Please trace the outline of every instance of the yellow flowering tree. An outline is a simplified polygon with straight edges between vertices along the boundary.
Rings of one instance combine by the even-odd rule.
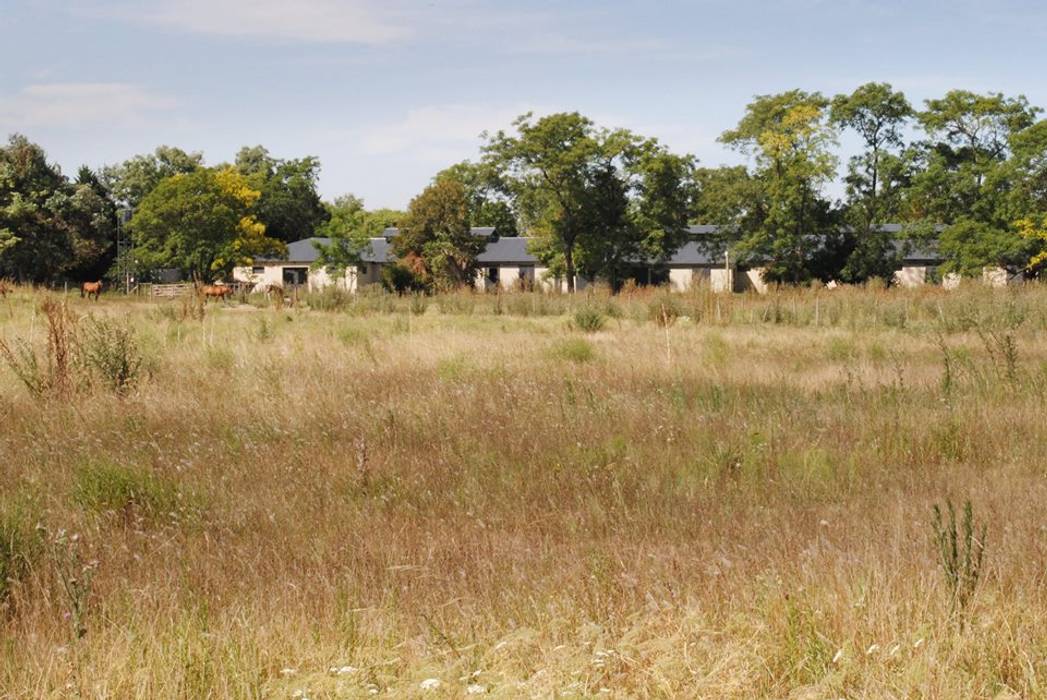
[[[279,256],[286,252],[283,242],[267,237],[265,227],[256,217],[253,211],[261,193],[252,188],[245,177],[231,168],[210,168],[173,176],[164,180],[144,198],[130,224],[135,240],[137,258],[147,268],[179,268],[196,280],[207,281],[228,276],[234,266],[250,263],[253,258],[260,256]]]

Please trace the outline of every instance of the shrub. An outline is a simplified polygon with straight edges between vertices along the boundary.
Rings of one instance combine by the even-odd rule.
[[[597,309],[589,306],[585,306],[578,309],[574,315],[574,325],[580,330],[587,333],[592,333],[600,331],[604,326],[606,322],[604,314]]]
[[[119,323],[108,319],[89,317],[84,327],[80,347],[80,356],[84,366],[98,376],[107,387],[118,393],[124,393],[132,388],[139,379],[142,371],[143,360],[134,331],[127,323]]]
[[[593,360],[595,356],[595,352],[591,344],[585,340],[580,338],[569,338],[558,343],[552,347],[551,352],[553,357],[559,359],[577,363],[584,363]]]
[[[170,480],[149,471],[104,461],[92,461],[79,466],[74,475],[73,495],[76,503],[87,510],[97,513],[115,513],[129,521],[139,517],[154,520],[166,517],[177,519],[184,514],[183,500],[176,484]]]

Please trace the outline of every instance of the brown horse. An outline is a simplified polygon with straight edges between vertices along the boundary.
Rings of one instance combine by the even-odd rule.
[[[198,290],[205,300],[212,299],[224,300],[232,296],[234,292],[233,288],[227,285],[219,283],[220,284],[203,285]]]
[[[99,300],[103,285],[103,281],[97,281],[95,282],[84,282],[81,286],[81,298],[87,297],[89,298],[93,296],[95,301]]]

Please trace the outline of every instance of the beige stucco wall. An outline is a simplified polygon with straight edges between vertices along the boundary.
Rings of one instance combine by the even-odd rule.
[[[669,271],[669,282],[670,286],[673,291],[686,291],[690,289],[693,283],[696,271],[692,268],[671,268]]]
[[[734,270],[725,268],[712,268],[709,273],[709,279],[710,289],[714,292],[729,292],[733,291]]]
[[[257,289],[263,289],[271,284],[282,285],[282,274],[284,263],[268,263],[264,265],[236,267],[233,271],[233,280],[237,282],[248,283],[254,284]],[[253,272],[253,267],[261,267],[262,271],[258,273]]]
[[[921,286],[926,283],[928,270],[927,266],[904,266],[899,270],[895,271],[894,276],[894,283],[901,287],[910,288]]]
[[[1021,277],[1015,276],[1011,276],[1004,268],[998,267],[984,267],[982,277],[983,283],[991,287],[998,288],[1005,287],[1011,285],[1020,284],[1022,281]]]
[[[764,268],[753,268],[745,271],[744,275],[740,281],[743,287],[739,291],[753,290],[760,294],[766,294],[770,287],[764,279]]]

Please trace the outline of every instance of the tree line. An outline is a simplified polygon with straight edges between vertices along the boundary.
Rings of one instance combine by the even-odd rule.
[[[1047,266],[1047,122],[1026,98],[955,90],[915,108],[901,92],[884,83],[870,83],[835,97],[799,90],[754,97],[736,127],[722,134],[719,141],[747,157],[747,166],[702,167],[692,155],[673,153],[658,141],[623,129],[605,129],[579,113],[520,116],[507,130],[481,135],[480,158],[441,170],[405,210],[370,210],[353,194],[323,202],[316,187],[321,164],[317,158],[279,159],[260,146],[242,148],[233,162],[207,167],[202,155],[167,146],[97,170],[82,166],[73,180],[62,174],[39,146],[16,134],[0,150],[0,277],[36,283],[111,277],[128,270],[143,280],[154,270],[173,267],[198,280],[228,277],[233,267],[259,256],[281,257],[287,242],[316,236],[329,241],[319,246],[321,264],[334,271],[359,262],[372,238],[391,225],[400,229],[392,244],[398,261],[385,269],[386,284],[397,289],[440,290],[470,283],[485,242],[470,234],[472,226],[494,226],[501,236],[529,235],[533,255],[571,284],[576,274],[618,285],[638,261],[664,262],[686,241],[690,224],[718,224],[720,241],[740,264],[764,267],[767,280],[798,285],[815,279],[859,283],[878,277],[889,283],[902,256],[913,247],[935,246],[944,271],[977,276],[988,265],[1033,278]],[[843,166],[844,194],[835,198],[828,193],[840,170],[839,139],[848,133],[861,147]],[[134,246],[117,249],[118,232],[130,237]]]

